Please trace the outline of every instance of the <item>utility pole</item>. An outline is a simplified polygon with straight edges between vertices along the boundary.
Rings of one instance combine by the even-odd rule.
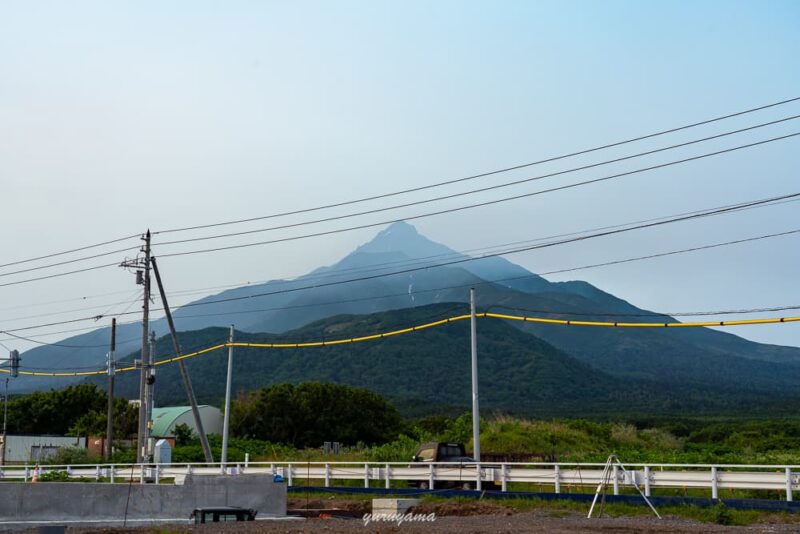
[[[116,337],[116,318],[112,318],[111,337],[110,350],[107,361],[108,388],[107,424],[104,454],[106,461],[110,462],[113,451],[113,414],[115,375],[115,358],[114,360]]]
[[[120,266],[136,269],[136,283],[143,286],[143,312],[141,357],[138,364],[140,368],[139,406],[137,441],[137,463],[143,463],[145,454],[146,412],[145,388],[147,377],[146,364],[149,360],[149,341],[148,337],[149,331],[150,279],[151,235],[149,228],[142,238],[144,244],[141,250],[144,254],[144,258],[136,258],[135,260],[123,262]]]
[[[8,387],[10,378],[16,378],[19,372],[19,367],[21,359],[18,350],[11,350],[9,355],[10,369],[10,377],[5,379],[4,408],[4,413],[2,433],[2,451],[0,454],[0,465],[5,465],[7,444],[7,429],[8,407]]]
[[[9,378],[5,378],[4,408],[4,413],[2,435],[2,453],[0,456],[0,465],[5,465],[6,461],[7,433],[7,426],[8,404],[8,390]]]
[[[149,359],[146,363],[145,402],[146,402],[145,411],[145,456],[149,462],[151,452],[150,443],[153,424],[152,415],[154,404],[154,395],[155,369],[153,364],[156,350],[156,335],[154,331],[150,333]]]
[[[198,432],[205,458],[207,463],[213,463],[213,455],[205,432],[203,426],[190,378],[184,360],[179,360],[178,364],[185,390],[191,406],[196,428]],[[181,355],[181,351],[174,323],[167,299],[164,287],[162,282],[155,257],[152,257],[151,261],[163,307],[167,320],[173,344],[173,348],[177,358]]]
[[[230,328],[229,339],[228,364],[227,371],[225,404],[221,457],[222,471],[226,468],[228,446],[231,404],[232,369],[233,361],[234,326],[232,324]]]
[[[478,383],[477,346],[476,315],[475,292],[475,288],[470,288],[471,338],[471,354],[472,388],[473,441],[474,445],[473,450],[474,460],[480,462],[480,423],[479,406]]]

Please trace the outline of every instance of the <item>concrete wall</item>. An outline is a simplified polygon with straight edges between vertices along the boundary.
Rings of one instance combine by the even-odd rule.
[[[274,483],[270,475],[217,476],[213,475],[197,476],[189,475],[183,485],[83,483],[71,482],[3,483],[0,501],[0,521],[81,520],[123,520],[127,506],[127,519],[187,519],[195,508],[211,506],[236,506],[258,510],[258,517],[286,514],[286,484]]]

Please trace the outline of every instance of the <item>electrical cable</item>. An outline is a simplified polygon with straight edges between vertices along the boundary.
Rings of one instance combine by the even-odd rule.
[[[174,257],[230,250],[329,235],[355,230],[369,228],[407,220],[412,220],[486,206],[572,188],[667,167],[718,155],[732,152],[798,136],[800,132],[790,134],[700,155],[626,172],[560,186],[505,198],[428,213],[391,220],[322,232],[265,241],[190,251],[160,254],[160,257]],[[0,284],[0,288],[80,273],[118,265],[114,263],[95,266],[86,268]]]
[[[380,278],[474,261],[494,257],[561,245],[574,242],[580,241],[678,222],[716,215],[758,205],[800,196],[800,192],[786,195],[753,201],[695,212],[689,215],[683,215],[628,227],[587,234],[572,238],[547,242],[489,254],[476,257],[467,257],[431,265],[404,269],[387,273],[378,274],[348,279],[302,286],[236,297],[184,304],[181,309],[249,299],[338,285]],[[99,320],[102,316],[89,317],[20,328],[6,329],[7,333],[90,320]],[[797,233],[800,229],[791,231],[765,235],[738,241],[750,241]],[[706,245],[706,248],[713,248],[724,244]],[[660,255],[678,254],[679,250]],[[629,260],[618,260],[622,263]],[[694,249],[701,250],[702,246]],[[126,314],[118,314],[117,317]]]
[[[760,128],[799,118],[800,114],[789,117],[737,130],[656,149],[564,170],[462,192],[455,193],[389,206],[313,220],[287,224],[265,228],[214,235],[161,242],[156,244],[161,246],[233,237],[293,228],[321,223],[325,223],[404,208],[417,206],[505,188],[590,169],[671,150]]]
[[[203,349],[154,362],[154,366],[161,366],[196,357],[228,347],[274,349],[327,347],[380,340],[401,335],[429,329],[471,319],[468,313],[400,329],[355,337],[326,340],[301,342],[262,343],[244,342],[225,342],[210,346]],[[617,322],[570,320],[510,315],[487,312],[476,313],[476,318],[488,318],[564,326],[628,328],[686,328],[781,324],[800,322],[800,317],[774,317],[759,319],[749,319],[725,321],[679,322]],[[49,376],[53,377],[76,376],[93,376],[105,374],[106,370],[86,371],[69,371],[51,372],[25,371],[19,370],[21,376]],[[137,371],[136,365],[115,370],[118,373]],[[0,368],[0,373],[10,373],[10,370]]]
[[[24,259],[2,264],[0,264],[0,268],[31,262],[58,256],[72,253],[103,246],[135,238],[141,235],[139,233],[111,240],[95,244],[80,247],[64,251],[44,255],[32,258]]]
[[[800,132],[786,135],[696,156],[616,174],[536,191],[493,200],[396,219],[386,220],[379,222],[289,237],[256,242],[180,252],[160,254],[160,257],[175,257],[231,250],[299,240],[309,238],[325,236],[374,227],[405,221],[413,220],[487,206],[573,188],[668,167],[713,156],[724,154],[798,136]],[[0,284],[1,287],[9,284]]]
[[[473,175],[408,189],[326,205],[270,215],[202,225],[162,230],[158,233],[166,233],[179,232],[267,219],[316,211],[360,203],[434,188],[516,170],[529,167],[561,160],[665,135],[725,120],[792,103],[798,101],[800,96],[779,101],[716,117],[644,135],[548,158]],[[115,239],[58,252],[6,263],[0,264],[0,268],[31,262],[99,247],[139,237],[142,235],[137,233]]]
[[[194,230],[275,218],[346,206],[435,188],[511,171],[557,161],[644,140],[701,126],[787,104],[798,101],[800,96],[709,119],[644,135],[573,152],[532,162],[517,165],[469,176],[383,194],[364,197],[357,199],[269,215],[214,223],[161,230],[157,232],[162,234]]]
[[[322,283],[271,292],[186,304],[182,308],[248,299],[275,294],[311,289],[380,278],[424,270],[432,268],[459,264],[482,259],[561,245],[569,243],[603,237],[641,229],[654,227],[698,218],[711,216],[745,207],[768,203],[773,201],[800,196],[800,193],[794,193],[789,195],[745,203],[731,207],[713,209],[692,215],[680,216],[660,221],[642,224],[625,228],[604,231],[572,238],[542,243],[475,257],[462,258],[432,265],[404,269],[388,273],[357,277],[348,280]]]
[[[162,246],[246,235],[293,228],[351,218],[437,202],[500,189],[599,167],[709,141],[797,119],[800,115],[795,115],[763,123],[706,137],[613,159],[564,170],[467,191],[461,192],[390,206],[309,221],[305,221],[266,228],[162,242],[157,244]],[[0,273],[0,278],[70,264],[138,249],[140,247],[129,247],[78,258],[2,273]]]
[[[457,258],[478,252],[485,252],[510,246],[545,241],[551,239],[582,234],[591,231],[625,227],[631,225],[662,220],[673,216],[663,216],[614,225],[610,225],[577,232],[563,233],[539,238],[470,249],[409,259],[378,263],[368,266],[338,269],[334,272],[307,275],[291,280],[271,281],[275,285],[283,285],[294,284],[301,280],[306,283],[313,280],[333,278],[338,278],[347,273],[379,272],[387,269],[391,266],[408,266],[426,263],[434,259]],[[246,285],[259,285],[270,281],[246,282],[171,292],[169,296],[185,296],[204,292],[209,289],[234,288],[242,287]],[[60,315],[102,308],[106,306],[94,306],[89,307],[0,320],[4,322]],[[740,211],[755,209],[799,201],[800,197],[764,205],[752,206],[740,209]],[[582,268],[571,269],[539,273],[539,275],[556,274]],[[218,313],[183,316],[184,318],[193,317],[222,315]],[[696,210],[679,214],[686,215],[701,213],[706,210]],[[66,332],[85,330],[83,329],[74,329]],[[120,304],[128,302],[126,301],[113,304]],[[99,315],[107,316],[107,312]]]
[[[39,266],[33,267],[2,273],[0,273],[0,277],[12,276],[12,275],[41,270],[88,260],[131,251],[140,249],[140,247],[130,247],[122,249],[118,249],[88,256],[48,264]]]

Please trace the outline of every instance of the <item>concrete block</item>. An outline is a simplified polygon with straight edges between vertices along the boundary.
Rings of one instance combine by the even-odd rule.
[[[406,513],[408,509],[419,504],[421,499],[384,499],[372,499],[372,512],[373,516],[380,515],[385,515],[389,516],[394,515],[401,515]]]
[[[257,509],[259,516],[286,516],[287,500],[285,484],[275,483],[271,475],[247,475],[229,476],[215,475],[195,476],[186,476],[185,485],[156,485],[152,484],[53,482],[25,483],[3,483],[3,497],[0,501],[0,521],[49,521],[91,519],[100,520],[122,520],[127,510],[127,519],[187,519],[195,508],[210,506],[232,506]]]

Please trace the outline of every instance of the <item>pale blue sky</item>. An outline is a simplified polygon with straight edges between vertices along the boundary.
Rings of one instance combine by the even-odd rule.
[[[56,2],[0,2],[0,182],[3,192],[3,263],[141,231],[274,213],[425,184],[569,152],[800,95],[800,2]],[[461,250],[800,191],[798,137],[759,148],[580,189],[413,222],[427,236]],[[573,273],[556,279],[583,278],[642,307],[670,312],[800,304],[798,237],[790,237],[692,255]],[[533,271],[545,271],[799,228],[798,203],[510,257]],[[298,275],[338,259],[378,231],[364,230],[327,238],[163,262],[166,276],[176,290]],[[32,322],[13,318],[81,306],[76,302],[16,311],[13,306],[135,289],[128,274],[117,268],[0,289],[0,330]],[[455,191],[539,174],[796,114],[800,103],[669,137],[442,190]],[[530,191],[799,131],[800,121],[668,154],[479,196],[481,200]],[[782,326],[734,331],[751,339],[800,345],[800,327]],[[364,218],[361,223],[434,210],[430,206]],[[476,201],[469,198],[440,204],[443,208]],[[119,296],[92,301],[114,303]],[[268,234],[296,235],[302,230]]]

